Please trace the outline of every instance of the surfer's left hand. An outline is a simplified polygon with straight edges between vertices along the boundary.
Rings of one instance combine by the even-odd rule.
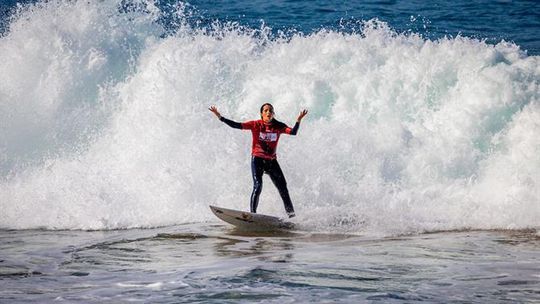
[[[297,119],[298,122],[302,122],[300,121],[304,118],[303,117],[307,115],[308,111],[307,109],[303,109],[300,113]]]

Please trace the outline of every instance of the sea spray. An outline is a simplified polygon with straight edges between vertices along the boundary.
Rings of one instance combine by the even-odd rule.
[[[119,13],[118,4],[110,1],[96,5],[82,1],[48,1],[20,7],[9,26],[9,32],[5,34],[0,45],[0,78],[2,125],[0,136],[5,161],[0,164],[0,173],[5,176],[11,170],[18,171],[18,167],[41,161],[45,155],[55,155],[63,150],[73,151],[102,128],[115,106],[113,98],[108,98],[109,88],[124,80],[134,72],[135,62],[148,40],[162,32],[154,22],[157,17],[150,13]]]
[[[225,23],[203,28],[181,22],[176,33],[167,35],[159,22],[160,10],[150,2],[140,2],[151,9],[121,10],[119,1],[103,1],[98,3],[53,1],[32,6],[11,23],[9,33],[0,39],[1,68],[4,80],[0,86],[1,143],[0,228],[111,229],[160,226],[214,220],[208,204],[247,210],[252,185],[249,161],[250,133],[229,128],[210,114],[206,108],[214,103],[226,117],[239,121],[257,119],[261,103],[272,101],[279,119],[291,125],[302,107],[310,110],[296,137],[282,137],[278,153],[298,215],[296,220],[305,230],[354,233],[397,234],[436,230],[537,228],[540,215],[540,160],[539,57],[525,55],[517,46],[503,42],[493,45],[463,37],[428,40],[414,34],[399,34],[379,20],[366,21],[360,31],[349,33],[330,30],[272,38],[267,28],[251,29]],[[283,215],[283,205],[270,180],[266,178],[259,212]]]

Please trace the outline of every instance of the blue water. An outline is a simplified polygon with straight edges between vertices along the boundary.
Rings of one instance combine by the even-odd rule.
[[[262,235],[241,233],[219,225],[195,225],[191,224],[160,229],[96,232],[15,231],[8,233],[0,232],[0,255],[0,271],[0,301],[7,303],[129,303],[135,302],[154,303],[434,303],[537,303],[540,299],[540,264],[538,260],[540,241],[528,232],[513,233],[495,232],[460,232],[375,239],[351,235],[333,235],[302,233],[287,233],[280,235]]]
[[[224,22],[236,22],[247,27],[258,28],[263,24],[269,27],[275,32],[299,31],[307,34],[324,29],[347,31],[358,29],[361,22],[375,18],[388,23],[393,28],[399,32],[414,32],[430,39],[438,39],[446,36],[455,37],[459,35],[484,40],[490,43],[496,43],[504,40],[517,44],[530,55],[540,55],[540,2],[535,0],[494,0],[422,1],[418,0],[410,1],[371,1],[258,1],[229,1],[211,1],[156,1],[157,6],[164,8],[163,23],[170,29],[174,29],[176,19],[171,8],[187,4],[191,11],[190,20],[202,24],[210,24],[217,20]],[[0,30],[5,32],[6,24],[5,19],[16,4],[32,3],[36,1],[22,0],[3,0],[0,6],[0,15],[2,19]],[[138,7],[137,1],[124,1],[124,6],[129,8]]]
[[[206,22],[213,20],[229,21],[252,27],[258,27],[263,23],[274,30],[289,31],[293,29],[305,33],[310,33],[324,29],[349,31],[357,28],[361,21],[376,18],[387,23],[399,32],[412,32],[420,34],[429,39],[436,39],[447,36],[454,37],[459,35],[495,43],[503,40],[515,43],[532,55],[540,55],[540,2],[533,0],[514,1],[508,0],[493,1],[489,0],[463,1],[416,1],[223,1],[218,5],[213,1],[188,1],[198,12],[197,16]]]
[[[373,1],[356,3],[311,1],[254,1],[214,2],[50,0],[0,2],[0,303],[196,302],[235,303],[357,302],[434,303],[537,303],[540,299],[540,178],[540,89],[539,4],[535,1]],[[213,216],[207,205],[247,210],[251,191],[250,134],[226,127],[207,110],[215,104],[224,116],[239,121],[256,119],[261,103],[272,101],[278,119],[292,125],[301,108],[309,109],[297,136],[281,138],[278,155],[296,211],[295,231],[277,234],[236,231]],[[266,179],[258,212],[284,217],[283,206],[276,188]]]

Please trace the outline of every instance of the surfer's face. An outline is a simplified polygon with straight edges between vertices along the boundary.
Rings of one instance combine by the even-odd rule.
[[[274,111],[273,112],[273,107],[270,105],[265,105],[262,109],[261,114],[263,121],[268,123],[269,122],[273,119]]]

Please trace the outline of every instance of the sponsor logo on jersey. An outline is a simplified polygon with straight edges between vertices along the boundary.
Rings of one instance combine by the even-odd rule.
[[[262,132],[260,133],[259,134],[259,138],[260,140],[265,141],[273,142],[277,141],[277,133],[266,133]]]

